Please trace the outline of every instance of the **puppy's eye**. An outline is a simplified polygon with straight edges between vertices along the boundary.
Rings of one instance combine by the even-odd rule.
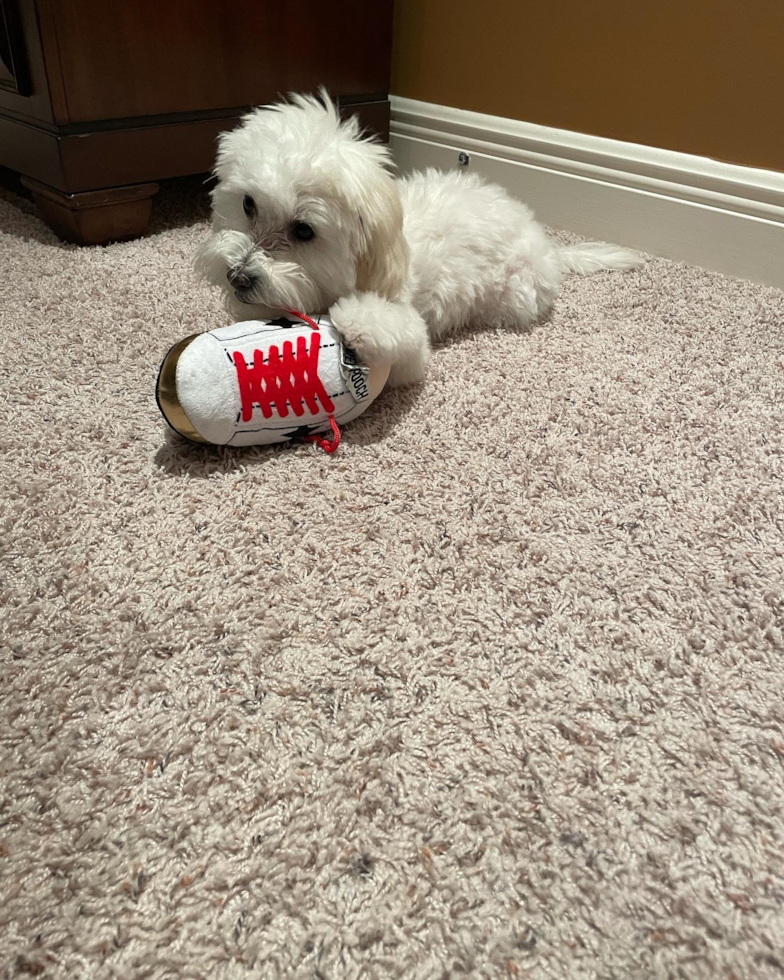
[[[312,240],[315,236],[314,229],[309,224],[302,222],[295,222],[292,226],[291,230],[293,237],[299,241],[306,242]]]
[[[245,195],[243,201],[243,209],[245,214],[249,217],[255,216],[256,212],[256,205],[252,197],[248,195]]]

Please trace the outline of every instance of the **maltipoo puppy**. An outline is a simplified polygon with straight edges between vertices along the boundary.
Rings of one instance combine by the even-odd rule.
[[[216,162],[212,232],[197,255],[197,270],[225,290],[227,310],[235,320],[275,318],[288,308],[309,314],[328,313],[346,340],[367,363],[391,363],[391,384],[408,384],[423,379],[432,341],[470,324],[520,328],[538,319],[553,305],[565,274],[639,266],[641,259],[623,248],[595,243],[561,247],[550,240],[527,206],[473,175],[431,170],[398,180],[392,175],[388,148],[362,134],[354,117],[343,120],[324,92],[321,97],[293,96],[289,101],[250,112],[237,129],[221,136]]]

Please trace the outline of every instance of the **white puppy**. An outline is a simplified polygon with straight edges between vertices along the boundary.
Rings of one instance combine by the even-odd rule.
[[[564,274],[634,267],[642,260],[625,249],[594,243],[560,248],[549,239],[528,208],[496,186],[487,185],[473,175],[429,171],[398,180],[391,175],[388,149],[361,135],[355,118],[342,121],[324,92],[321,97],[293,96],[290,101],[251,112],[237,129],[221,136],[215,170],[218,182],[212,193],[213,230],[197,256],[197,270],[226,291],[226,305],[234,320],[274,318],[287,308],[310,314],[329,313],[347,341],[366,362],[392,363],[391,383],[404,384],[423,379],[431,341],[468,324],[522,327],[541,317],[555,302]]]

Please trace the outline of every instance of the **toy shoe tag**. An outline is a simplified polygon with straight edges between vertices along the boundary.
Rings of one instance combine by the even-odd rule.
[[[359,362],[353,349],[344,346],[342,352],[341,365],[341,375],[349,391],[357,404],[369,398],[371,393],[368,382],[371,368]]]

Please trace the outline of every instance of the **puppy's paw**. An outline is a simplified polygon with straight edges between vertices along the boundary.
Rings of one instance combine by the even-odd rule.
[[[329,311],[331,319],[344,338],[347,344],[355,350],[360,359],[370,364],[380,363],[393,365],[412,360],[426,363],[429,351],[429,341],[426,325],[417,312],[409,305],[391,302],[374,293],[358,293],[339,300]]]
[[[427,370],[428,356],[426,351],[425,356],[412,357],[393,365],[386,385],[391,388],[406,387],[421,384],[425,379]]]
[[[329,311],[330,318],[343,337],[346,344],[353,349],[361,360],[367,363],[373,363],[381,361],[387,345],[381,335],[374,305],[368,294],[357,294],[340,299]]]

